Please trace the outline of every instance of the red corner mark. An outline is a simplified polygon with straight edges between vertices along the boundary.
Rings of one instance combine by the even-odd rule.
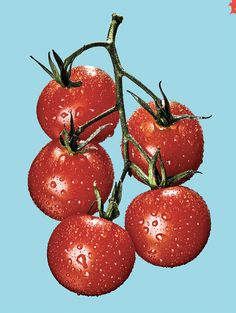
[[[231,0],[231,3],[230,1],[229,6],[231,6],[231,10],[230,14],[236,14],[236,0]]]

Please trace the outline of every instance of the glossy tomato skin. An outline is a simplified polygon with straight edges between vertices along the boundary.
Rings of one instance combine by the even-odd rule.
[[[72,215],[60,223],[53,232],[49,240],[48,247],[48,262],[52,273],[59,283],[68,289],[81,295],[96,296],[111,292],[118,287],[127,279],[131,272],[135,261],[135,252],[133,244],[128,233],[122,228],[114,223],[101,218],[88,215]]]
[[[115,84],[109,75],[100,69],[92,66],[79,66],[72,69],[71,76],[71,81],[82,81],[82,87],[68,88],[64,88],[54,80],[50,81],[43,90],[38,100],[37,107],[37,117],[42,128],[51,139],[58,138],[65,124],[69,130],[70,115],[70,111],[72,112],[76,128],[77,127],[82,125],[87,121],[97,116],[115,105],[116,101],[115,88]],[[80,139],[86,140],[85,139],[100,126],[110,123],[112,124],[104,129],[95,137],[93,141],[102,142],[107,136],[112,136],[119,119],[117,111],[110,115],[104,118],[90,126],[80,135]]]
[[[194,259],[203,249],[209,237],[211,225],[210,214],[207,205],[198,193],[186,187],[180,186],[172,187],[149,191],[141,194],[132,201],[127,210],[125,220],[125,226],[131,237],[134,243],[136,251],[143,259],[152,264],[164,267],[175,267],[186,263]]]
[[[30,169],[28,177],[28,187],[32,198],[36,205],[47,215],[55,219],[61,220],[75,212],[83,213],[87,213],[91,205],[95,199],[93,184],[95,180],[104,203],[108,197],[113,184],[114,175],[112,163],[110,158],[104,149],[97,143],[88,144],[86,147],[88,148],[92,146],[97,149],[90,149],[86,152],[81,154],[70,155],[64,147],[60,144],[58,139],[54,139],[42,149],[33,162]],[[92,214],[98,209],[95,204],[90,212]]]
[[[128,121],[128,127],[131,134],[140,144],[151,158],[159,147],[163,159],[165,168],[168,176],[173,176],[187,170],[197,170],[202,162],[204,145],[203,135],[201,126],[197,120],[185,119],[165,128],[158,125],[150,114],[142,108],[138,108],[132,115]],[[148,172],[148,164],[135,147],[131,144],[129,144],[129,150],[130,160],[136,164],[146,173]],[[177,115],[182,115],[184,114],[193,115],[189,109],[180,103],[172,101],[170,104],[172,114]],[[155,111],[154,103],[149,103],[150,107]],[[177,184],[182,183],[191,177],[189,177]]]

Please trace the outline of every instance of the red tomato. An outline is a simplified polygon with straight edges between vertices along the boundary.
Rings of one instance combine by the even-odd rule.
[[[135,261],[135,252],[133,244],[127,231],[110,221],[101,218],[88,215],[73,215],[62,221],[54,230],[49,240],[48,247],[48,262],[51,270],[58,282],[68,289],[79,294],[91,296],[104,294],[110,292],[118,287],[127,279],[131,272]]]
[[[88,144],[85,148],[96,147],[96,149],[90,149],[82,154],[70,155],[66,149],[60,144],[57,138],[45,146],[36,157],[31,166],[29,173],[28,181],[29,191],[34,202],[44,213],[55,219],[61,220],[75,212],[86,213],[95,199],[93,184],[95,180],[103,201],[105,202],[112,188],[114,176],[113,167],[110,158],[104,149],[98,143]],[[94,213],[97,209],[96,204],[90,214]]]
[[[125,218],[125,226],[133,241],[137,252],[143,259],[155,265],[166,267],[175,267],[186,263],[194,259],[201,251],[204,247],[208,239],[210,232],[210,214],[206,204],[199,194],[187,187],[179,186],[154,190],[143,193],[136,197],[129,206]]]
[[[102,70],[92,66],[80,66],[72,69],[70,80],[73,81],[82,81],[82,87],[64,88],[54,80],[50,81],[43,90],[38,100],[37,107],[37,114],[40,125],[49,137],[53,139],[58,138],[64,126],[70,124],[70,111],[72,112],[76,128],[81,125],[114,106],[116,102],[115,85],[110,76]],[[80,135],[80,139],[86,140],[99,126],[110,123],[112,124],[101,131],[94,140],[98,142],[103,141],[107,136],[112,136],[119,119],[117,111],[102,119],[90,126]]]
[[[179,121],[168,127],[162,127],[157,124],[152,116],[143,108],[139,108],[133,113],[128,122],[129,133],[137,140],[151,158],[159,147],[163,159],[165,168],[168,176],[173,176],[187,170],[197,170],[202,161],[203,155],[203,144],[204,144],[201,126],[197,120],[190,119],[186,119]],[[148,172],[148,163],[134,146],[129,142],[129,150],[130,160],[140,167],[147,175]],[[175,102],[170,102],[171,113],[175,115],[182,115],[184,114],[193,115],[191,111],[182,104]],[[150,103],[150,107],[155,110],[154,103]],[[190,179],[189,177],[184,180]]]

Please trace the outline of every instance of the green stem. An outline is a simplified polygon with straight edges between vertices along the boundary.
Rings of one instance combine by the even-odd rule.
[[[94,118],[90,120],[84,124],[80,126],[79,126],[75,133],[75,134],[79,136],[80,132],[81,133],[88,127],[94,123],[111,114],[115,112],[116,110],[117,112],[117,106],[115,106],[105,111],[99,115]]]
[[[102,47],[106,48],[108,44],[107,42],[94,42],[85,45],[79,49],[77,50],[64,60],[64,66],[67,70],[68,68],[78,56],[82,54],[83,52],[92,48],[98,47]]]
[[[132,170],[136,171],[136,167],[131,165],[129,157],[129,153],[128,142],[130,141],[139,151],[142,154],[146,161],[150,162],[150,158],[144,150],[139,144],[129,133],[126,117],[123,94],[123,77],[127,78],[133,82],[146,92],[157,104],[157,107],[161,107],[161,100],[146,86],[140,81],[136,78],[124,70],[121,64],[117,51],[115,43],[117,31],[120,24],[122,23],[123,17],[113,13],[111,23],[108,31],[107,38],[107,42],[95,42],[85,45],[66,58],[64,62],[64,67],[67,69],[77,57],[87,50],[96,47],[104,47],[108,52],[112,62],[113,66],[116,88],[116,106],[104,112],[103,113],[87,122],[76,130],[76,134],[79,135],[83,131],[89,126],[95,122],[118,110],[122,133],[123,154],[124,162],[124,168],[122,172],[120,180],[123,182],[127,173],[130,172],[132,166]]]
[[[129,133],[127,123],[125,109],[124,105],[123,90],[123,74],[124,70],[123,69],[116,49],[115,42],[117,31],[118,28],[123,19],[122,17],[115,14],[112,14],[112,20],[111,25],[109,29],[107,37],[108,43],[107,49],[112,61],[115,79],[116,87],[116,104],[118,111],[120,119],[121,126],[122,132],[122,137],[124,156],[124,168],[129,164],[129,160],[128,141],[127,137]]]
[[[137,85],[147,93],[157,104],[160,109],[162,105],[161,104],[161,99],[156,96],[152,91],[139,80],[138,79],[127,72],[125,71],[124,70],[122,74]]]

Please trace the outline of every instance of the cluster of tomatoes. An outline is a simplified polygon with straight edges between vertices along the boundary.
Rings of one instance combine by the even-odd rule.
[[[40,125],[47,135],[52,139],[38,154],[31,165],[28,178],[28,186],[31,197],[40,210],[52,218],[61,221],[53,232],[49,240],[47,253],[49,266],[53,275],[62,286],[76,293],[90,296],[108,293],[120,286],[129,276],[133,268],[135,260],[135,252],[146,261],[155,265],[165,267],[175,267],[193,260],[201,251],[207,242],[210,231],[210,215],[206,204],[199,194],[188,188],[180,185],[190,177],[198,168],[202,161],[203,153],[203,136],[201,126],[190,110],[180,103],[163,101],[163,112],[158,112],[158,108],[152,101],[148,105],[148,111],[143,107],[138,108],[131,116],[127,123],[128,132],[133,139],[128,145],[129,162],[134,165],[129,171],[136,179],[149,185],[152,189],[137,196],[128,206],[125,217],[125,230],[111,220],[119,214],[105,214],[101,208],[108,198],[113,186],[114,176],[112,160],[99,143],[112,135],[119,120],[119,113],[111,108],[116,108],[116,87],[110,76],[100,69],[90,66],[79,66],[71,70],[70,80],[71,88],[53,80],[49,82],[40,95],[37,106],[37,114]],[[157,117],[161,113],[172,122],[167,125],[159,125]],[[141,178],[145,177],[154,179],[156,186]],[[112,110],[101,119],[95,118],[108,110]],[[141,150],[133,142],[139,142]],[[99,211],[100,217],[92,215]],[[137,175],[136,167],[142,175]],[[150,165],[154,159],[154,167]],[[83,131],[78,132],[82,125]]]

